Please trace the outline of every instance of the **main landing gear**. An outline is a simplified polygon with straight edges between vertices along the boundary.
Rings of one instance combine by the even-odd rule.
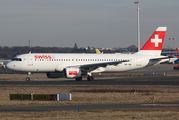
[[[94,81],[94,77],[92,76],[88,76],[87,79],[89,81]]]
[[[87,75],[88,75],[87,80],[90,81],[94,81],[94,77],[92,76],[90,72],[88,72]],[[79,77],[74,79],[76,79],[76,81],[82,81],[82,77]]]
[[[94,81],[94,77],[92,76],[88,76],[87,79],[89,81]],[[78,77],[80,78],[75,78],[76,81],[82,81],[82,77]]]
[[[31,72],[28,72],[27,75],[26,81],[30,81],[30,78]]]
[[[92,76],[88,76],[87,79],[89,81],[94,81],[94,77]],[[82,81],[82,77],[78,77],[80,78],[75,78],[77,82],[78,81]]]
[[[92,76],[91,72],[88,72],[87,75],[88,75],[87,80],[90,81],[94,81],[94,77]]]
[[[80,78],[75,78],[77,82],[78,81],[82,81],[82,77],[78,77]]]

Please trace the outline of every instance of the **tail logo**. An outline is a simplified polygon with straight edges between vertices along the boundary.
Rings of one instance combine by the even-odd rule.
[[[159,35],[155,35],[155,39],[151,39],[151,43],[155,43],[155,47],[158,47],[160,42],[161,43],[162,43],[162,39],[159,39]]]
[[[158,27],[157,29],[148,40],[144,45],[141,50],[156,50],[161,51],[162,50],[163,42],[164,44],[164,39],[167,27]]]

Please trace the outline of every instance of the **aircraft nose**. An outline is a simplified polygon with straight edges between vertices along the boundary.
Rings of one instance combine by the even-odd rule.
[[[7,69],[11,69],[12,65],[9,61],[6,65],[5,65]]]

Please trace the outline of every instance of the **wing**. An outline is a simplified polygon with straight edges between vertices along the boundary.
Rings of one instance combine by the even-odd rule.
[[[121,61],[117,61],[109,62],[99,63],[89,64],[74,66],[68,66],[71,67],[77,67],[81,69],[82,71],[86,71],[87,72],[92,71],[100,67],[105,67],[109,65],[113,65],[117,66],[117,65],[122,63],[125,62],[129,62],[129,60],[125,60]]]

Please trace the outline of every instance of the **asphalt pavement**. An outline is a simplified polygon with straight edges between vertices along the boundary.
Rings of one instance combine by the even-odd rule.
[[[57,105],[39,106],[24,106],[6,107],[0,107],[0,112],[31,112],[48,111],[68,111],[72,110],[76,111],[81,110],[79,111],[86,110],[120,110],[127,109],[144,108],[156,108],[173,107],[179,107],[179,103],[173,102],[166,102],[164,103],[143,103],[125,104],[99,104],[81,105]]]

